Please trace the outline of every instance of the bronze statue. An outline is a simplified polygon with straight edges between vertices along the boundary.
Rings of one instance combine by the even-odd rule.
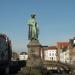
[[[30,19],[28,23],[29,27],[29,32],[28,39],[31,40],[38,40],[38,38],[39,30],[38,25],[35,18],[36,15],[34,14],[32,14]]]

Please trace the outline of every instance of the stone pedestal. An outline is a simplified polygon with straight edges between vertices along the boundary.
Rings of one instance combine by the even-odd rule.
[[[38,40],[32,40],[32,42],[31,40],[27,46],[28,48],[28,59],[26,65],[27,66],[21,69],[21,71],[16,75],[42,75],[41,70],[42,66],[42,62],[40,54],[40,51],[42,47]]]
[[[41,55],[40,57],[41,53],[40,55],[41,47],[42,47],[38,40],[32,40],[32,42],[31,40],[27,46],[28,48],[28,56],[27,65],[25,66],[30,67],[37,67],[41,66],[42,60],[41,59]]]

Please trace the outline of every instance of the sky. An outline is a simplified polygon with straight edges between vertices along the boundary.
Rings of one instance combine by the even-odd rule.
[[[36,14],[36,18],[39,26],[40,32],[39,36],[39,40],[42,45],[50,46],[51,45],[56,45],[57,42],[63,41],[67,41],[71,38],[75,37],[75,0],[0,0],[0,33],[3,33],[7,35],[11,41],[12,43],[12,50],[15,51],[19,52],[23,51],[27,51],[28,37],[28,25],[27,23],[29,19],[31,14],[34,13]]]

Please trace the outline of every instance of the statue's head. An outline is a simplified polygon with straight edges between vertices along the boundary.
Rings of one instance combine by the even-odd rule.
[[[31,18],[35,18],[36,15],[35,14],[31,14]]]

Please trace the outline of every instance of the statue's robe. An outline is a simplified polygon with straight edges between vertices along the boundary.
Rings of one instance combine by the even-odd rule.
[[[34,18],[31,18],[29,21],[28,26],[29,24],[29,35],[28,36],[29,40],[35,39],[36,41],[38,38],[38,27],[36,22]]]

